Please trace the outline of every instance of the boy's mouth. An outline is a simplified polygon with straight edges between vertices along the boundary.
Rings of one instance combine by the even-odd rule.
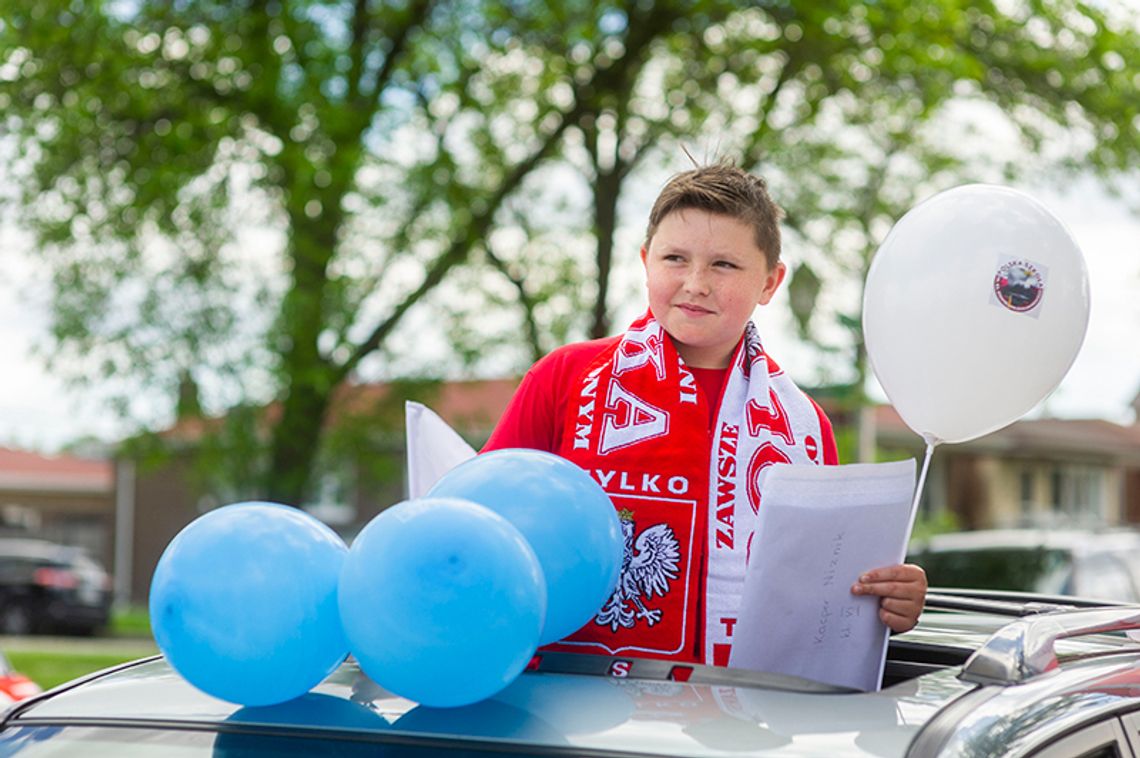
[[[684,303],[674,306],[688,315],[696,316],[712,314],[713,311],[698,305],[689,303]]]

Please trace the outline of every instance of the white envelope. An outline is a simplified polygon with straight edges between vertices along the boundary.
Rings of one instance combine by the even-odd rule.
[[[733,636],[729,666],[796,676],[866,691],[878,690],[884,668],[889,630],[878,618],[879,597],[851,595],[850,589],[862,572],[903,562],[912,525],[912,501],[915,485],[914,459],[890,463],[835,466],[773,466],[763,482],[763,497],[745,580],[741,611]]]

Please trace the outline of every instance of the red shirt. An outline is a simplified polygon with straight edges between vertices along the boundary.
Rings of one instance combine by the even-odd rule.
[[[535,363],[525,375],[482,452],[506,448],[524,448],[555,452],[561,439],[565,421],[568,390],[580,376],[589,362],[603,350],[620,340],[620,336],[568,344],[553,351]]]
[[[535,363],[525,375],[497,425],[481,452],[507,448],[523,448],[556,452],[562,436],[570,388],[581,375],[588,363],[599,353],[620,340],[620,335],[566,345],[553,351]],[[709,402],[711,426],[714,422],[727,369],[711,369],[689,368]],[[829,419],[812,400],[824,431],[822,443],[824,465],[838,464],[836,444]]]

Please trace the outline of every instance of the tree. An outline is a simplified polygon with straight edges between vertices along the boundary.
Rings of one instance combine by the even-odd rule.
[[[740,5],[716,0],[484,3],[477,0],[188,2],[143,4],[0,0],[0,93],[5,139],[18,142],[21,158],[10,170],[21,185],[20,220],[33,229],[55,282],[55,365],[83,377],[123,377],[122,395],[130,401],[142,387],[198,387],[208,412],[275,403],[264,460],[257,459],[258,493],[288,502],[303,501],[334,393],[370,362],[377,362],[408,315],[448,282],[473,284],[448,306],[459,319],[488,305],[517,301],[532,358],[565,337],[608,332],[615,306],[610,282],[629,184],[677,164],[680,144],[697,144],[696,155],[736,154],[768,176],[789,213],[790,245],[802,260],[792,281],[806,333],[841,351],[852,343],[812,330],[813,292],[861,281],[869,256],[891,221],[925,192],[991,171],[1009,180],[1021,167],[999,155],[986,167],[939,131],[962,102],[998,107],[1027,145],[1051,149],[1056,134],[1073,137],[1072,149],[1048,162],[1112,175],[1135,163],[1137,85],[1124,61],[1138,59],[1134,26],[1075,0],[993,5],[948,0]],[[865,369],[857,341],[858,311],[844,306],[841,320],[855,331],[855,386]],[[485,271],[495,271],[504,288],[488,286]]]
[[[619,199],[640,164],[685,166],[679,144],[690,143],[701,158],[723,154],[768,177],[776,198],[788,209],[789,252],[796,265],[789,283],[792,308],[802,335],[823,350],[821,377],[846,383],[850,408],[864,406],[867,359],[861,331],[860,290],[873,254],[894,221],[926,195],[968,181],[1009,182],[1089,170],[1107,180],[1125,175],[1140,152],[1140,85],[1124,62],[1140,56],[1136,23],[1114,11],[1074,1],[1006,4],[930,0],[923,2],[764,4],[725,15],[723,22],[694,24],[692,33],[662,39],[628,95],[568,132],[568,158],[580,171],[593,199],[596,291],[589,322],[578,329],[596,337],[608,332],[613,304],[607,301]],[[524,250],[514,277],[522,283],[550,259],[526,259]],[[528,313],[540,308],[532,293]]]
[[[878,3],[842,18],[808,9],[790,22],[801,30],[797,47],[834,48],[829,65],[822,65],[805,80],[781,75],[781,90],[766,109],[752,112],[760,126],[739,136],[747,162],[773,178],[777,195],[786,204],[795,244],[807,252],[789,284],[802,333],[836,355],[852,409],[866,405],[867,354],[862,332],[861,288],[873,256],[893,222],[925,196],[961,183],[1063,180],[1077,172],[1092,172],[1108,182],[1123,177],[1140,155],[1140,85],[1122,63],[1140,53],[1140,39],[1135,22],[1080,2],[1030,3],[1012,6],[989,3],[930,2],[921,5]],[[817,283],[830,290],[828,314],[840,328],[813,330]],[[797,124],[795,113],[813,112],[814,118]],[[796,66],[796,49],[788,51],[786,67]],[[836,45],[835,38],[859,41],[857,45]],[[864,446],[859,458],[868,459],[873,452]]]
[[[55,365],[83,376],[127,377],[126,398],[141,386],[183,387],[188,376],[221,408],[274,401],[279,412],[261,421],[271,427],[260,493],[285,502],[303,502],[333,393],[390,337],[405,315],[486,241],[504,204],[556,149],[562,135],[596,100],[622,91],[654,36],[667,33],[682,4],[632,5],[639,21],[609,36],[620,41],[569,68],[569,47],[597,36],[607,8],[593,3],[510,4],[416,0],[407,3],[262,0],[144,4],[49,2],[31,5],[6,1],[0,4],[5,138],[17,140],[26,159],[12,169],[23,188],[19,208],[54,276]],[[245,275],[249,266],[250,227],[258,223],[284,231],[252,283]],[[565,17],[535,66],[520,50],[528,23],[548,22],[552,14]]]

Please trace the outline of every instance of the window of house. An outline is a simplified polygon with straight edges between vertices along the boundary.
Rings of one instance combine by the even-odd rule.
[[[37,530],[42,524],[40,513],[35,508],[18,503],[5,503],[0,508],[0,528],[18,530]]]
[[[1105,470],[1100,467],[1076,464],[1056,464],[1050,472],[1050,500],[1054,514],[1064,516],[1067,520],[1098,524],[1104,523],[1106,519],[1106,504],[1103,496],[1105,488]]]

